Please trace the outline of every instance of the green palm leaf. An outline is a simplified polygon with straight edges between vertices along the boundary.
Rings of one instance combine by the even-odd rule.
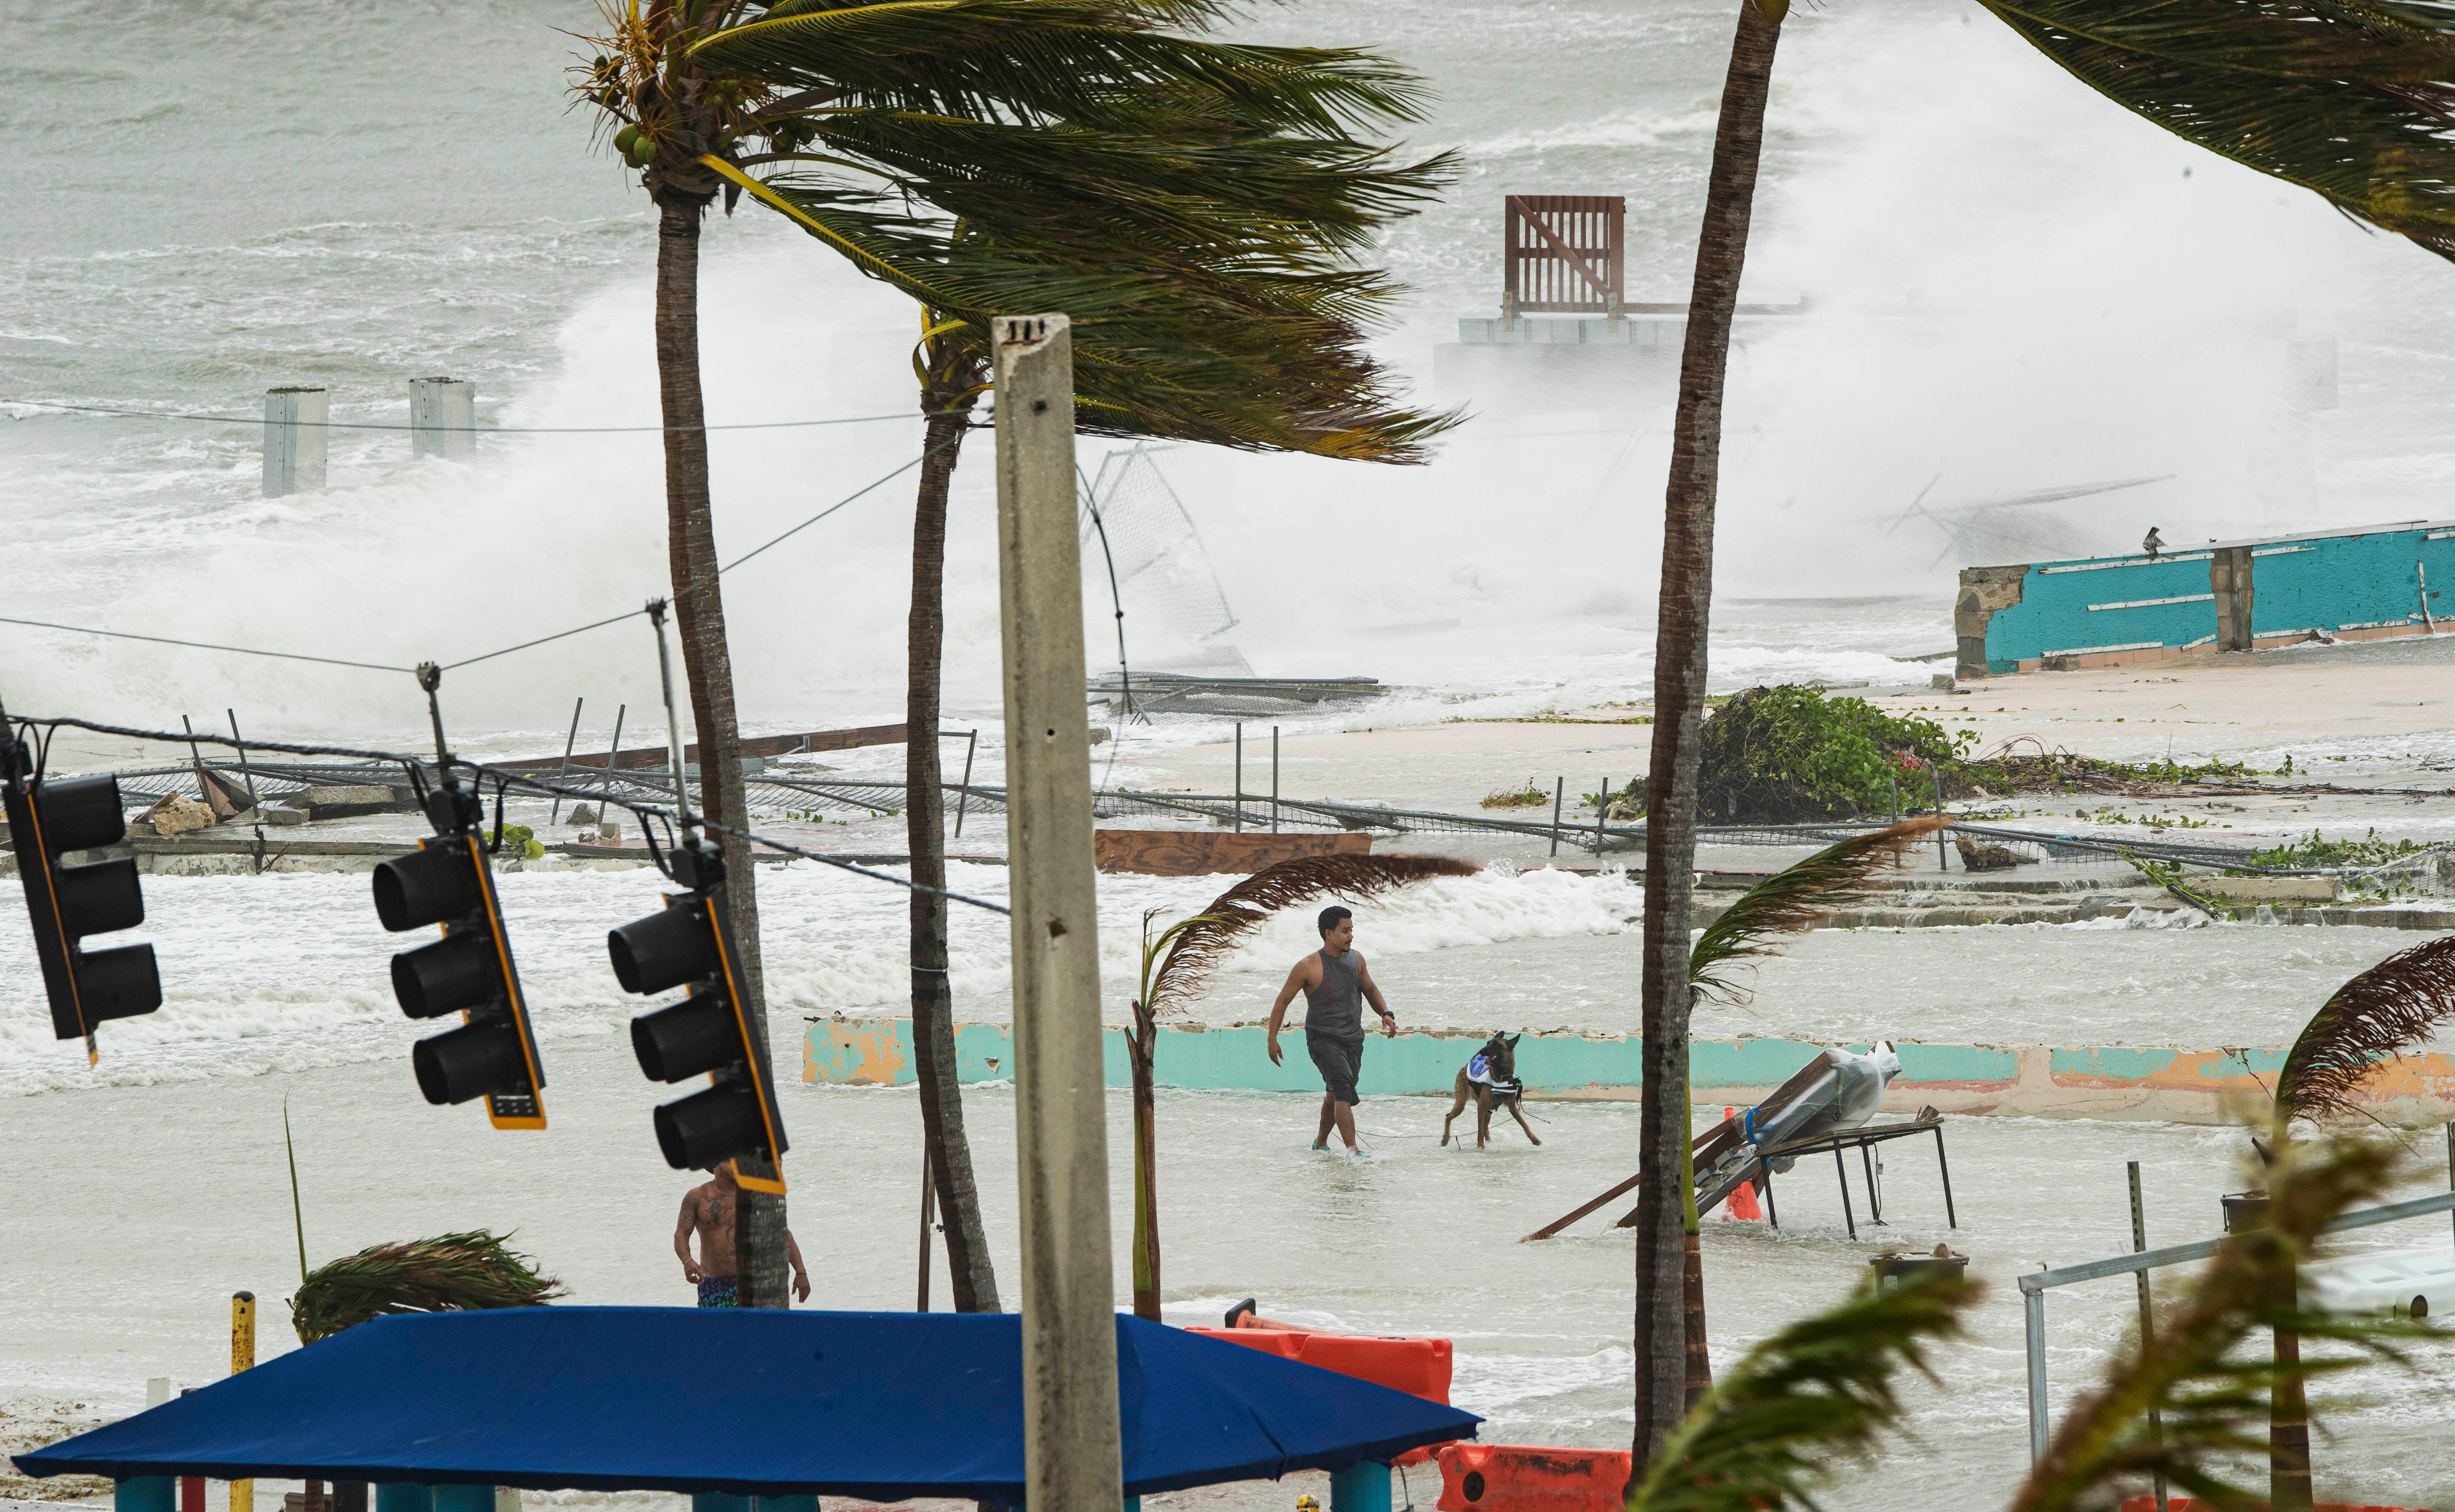
[[[1628,1501],[1628,1512],[1762,1512],[1795,1505],[1815,1506],[1812,1492],[1832,1480],[1846,1462],[1868,1460],[1883,1431],[1901,1416],[1897,1381],[1903,1367],[1934,1379],[1927,1353],[1930,1344],[1962,1337],[1961,1318],[1982,1288],[1959,1274],[1939,1272],[1885,1288],[1872,1276],[1842,1305],[1786,1326],[1755,1348],[1718,1382],[1654,1456]]]
[[[2093,89],[2181,137],[2251,168],[2314,192],[2349,216],[2407,237],[2442,256],[2455,257],[2455,14],[2436,5],[2254,0],[2182,0],[2174,4],[2106,4],[2101,0],[1978,0],[2018,33]]]
[[[2341,1139],[2285,1148],[2262,1174],[2271,1197],[2268,1226],[2231,1237],[2145,1342],[2136,1340],[2109,1363],[2103,1385],[2071,1408],[2013,1504],[2013,1512],[2062,1512],[2113,1505],[2124,1488],[2160,1473],[2174,1487],[2223,1508],[2264,1506],[2264,1499],[2223,1480],[2219,1468],[2228,1457],[2266,1458],[2270,1395],[2286,1382],[2351,1369],[2372,1361],[2400,1361],[2399,1341],[2434,1335],[2425,1323],[2298,1312],[2296,1273],[2329,1220],[2384,1193],[2394,1176],[2395,1151],[2390,1145]],[[2283,1363],[2249,1346],[2262,1329],[2338,1341],[2348,1348],[2330,1358]]]
[[[2280,1126],[2295,1119],[2348,1118],[2355,1112],[2350,1094],[2375,1072],[2379,1063],[2429,1040],[2455,1017],[2455,935],[2401,951],[2342,984],[2306,1024],[2287,1055],[2275,1085],[2275,1117]]]
[[[1690,954],[1690,982],[1694,989],[1735,1002],[1744,994],[1724,968],[1774,953],[1775,937],[1809,931],[1853,895],[1863,891],[1873,876],[1898,865],[1912,844],[1950,823],[1948,816],[1929,816],[1855,837],[1829,847],[1758,883],[1701,932]]]

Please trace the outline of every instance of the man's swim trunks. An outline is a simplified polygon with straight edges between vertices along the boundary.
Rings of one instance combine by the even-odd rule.
[[[1307,1037],[1308,1052],[1322,1077],[1329,1096],[1334,1102],[1352,1105],[1358,1101],[1357,1086],[1364,1048],[1363,1038],[1348,1039],[1309,1033]]]
[[[701,1308],[732,1308],[741,1306],[740,1290],[740,1279],[736,1277],[707,1277],[698,1283],[698,1306]]]

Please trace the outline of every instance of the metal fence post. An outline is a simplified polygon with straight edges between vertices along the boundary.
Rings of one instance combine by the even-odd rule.
[[[319,387],[297,386],[268,389],[265,403],[265,427],[262,453],[262,495],[276,498],[303,491],[319,490],[326,487],[330,402],[327,391]]]
[[[1551,857],[1557,857],[1561,836],[1562,808],[1565,795],[1565,776],[1555,776],[1555,800],[1551,837]],[[2450,1152],[2455,1152],[2455,1125],[2450,1125]],[[2455,1153],[2450,1153],[2450,1171],[2455,1171]]]
[[[1234,816],[1232,827],[1236,833],[1241,833],[1243,817],[1242,769],[1242,721],[1234,725],[1234,760],[1233,764]]]
[[[1603,852],[1604,842],[1604,830],[1611,800],[1611,784],[1606,777],[1602,782],[1598,802],[1598,812],[1595,829],[1594,853],[1598,861]]]
[[[1938,815],[1939,818],[1945,816],[1944,796],[1939,762],[1930,761],[1930,770],[1934,778]],[[1946,836],[1947,826],[1937,829],[1939,871],[1948,871],[1948,854],[1946,848]]]
[[[1123,1502],[1103,1038],[1074,456],[1073,361],[1067,318],[1054,313],[993,320],[1000,594],[1012,916],[1014,1063],[1021,1252],[1025,1505],[1047,1512],[1120,1512]]]
[[[2029,1424],[2033,1465],[2043,1459],[2048,1441],[2048,1413],[2044,1325],[2044,1294],[2040,1291],[2028,1291],[2023,1294],[2029,1412]]]
[[[558,787],[567,786],[570,762],[576,740],[577,729],[584,700],[584,696],[576,699],[574,715],[567,736],[566,747],[558,775]],[[558,824],[562,796],[558,793],[552,811],[550,825]]]
[[[466,380],[439,376],[410,380],[413,459],[436,456],[461,459],[473,456],[475,433],[474,384]]]
[[[1276,834],[1280,828],[1280,727],[1273,725],[1271,751],[1271,790],[1270,825],[1271,833]]]
[[[2126,1162],[2131,1223],[2135,1254],[2146,1251],[2144,1215],[2140,1162],[2134,1160]],[[2136,1273],[2143,1359],[2155,1341],[2150,1275],[2144,1268]],[[2168,1512],[2168,1491],[2161,1469],[2152,1475],[2156,1512]],[[2153,1406],[2148,1415],[2152,1442],[2161,1446],[2161,1416]]]
[[[969,787],[979,730],[975,728],[967,734],[966,755],[956,819],[953,833],[956,837],[961,837],[968,802]]]

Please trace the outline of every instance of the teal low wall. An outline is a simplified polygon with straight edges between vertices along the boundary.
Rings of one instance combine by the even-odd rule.
[[[1895,1042],[1902,1066],[1886,1096],[1886,1110],[1909,1113],[1927,1106],[1957,1114],[2215,1122],[2261,1113],[2284,1052],[2279,1049],[1999,1046]],[[1165,1025],[1154,1056],[1158,1084],[1176,1089],[1319,1094],[1321,1081],[1306,1055],[1301,1029],[1282,1033],[1283,1063],[1269,1062],[1263,1024]],[[1555,1031],[1525,1034],[1516,1044],[1517,1071],[1532,1097],[1550,1099],[1635,1100],[1642,1081],[1642,1042],[1634,1036]],[[900,1087],[916,1079],[909,1019],[836,1018],[813,1022],[805,1034],[803,1081],[824,1084]],[[1359,1089],[1367,1097],[1446,1095],[1485,1035],[1462,1030],[1419,1030],[1368,1039]],[[1750,1102],[1782,1082],[1825,1047],[1813,1042],[1767,1038],[1691,1042],[1691,1095],[1697,1104]],[[2396,1124],[2440,1123],[2455,1117],[2455,1056],[2430,1051],[2382,1063],[2353,1099],[2368,1116]],[[966,1083],[1007,1080],[1013,1073],[1008,1025],[989,1023],[956,1026],[957,1069]],[[1119,1089],[1130,1084],[1124,1032],[1111,1028],[1105,1037],[1106,1083]]]

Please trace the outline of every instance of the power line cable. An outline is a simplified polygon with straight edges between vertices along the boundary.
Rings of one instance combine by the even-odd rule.
[[[109,638],[121,638],[252,655],[306,661],[360,669],[402,673],[411,672],[411,668],[213,643],[76,626],[0,615],[0,623],[46,628]]]
[[[241,740],[202,732],[166,732],[111,725],[71,716],[9,716],[11,723],[44,728],[48,743],[49,731],[63,726],[130,738],[171,743],[202,742],[253,751],[267,751],[298,756],[334,756],[416,768],[431,763],[425,758],[402,753],[331,745],[309,745],[259,739]],[[944,888],[929,886],[798,846],[749,830],[738,828],[699,816],[690,821],[714,832],[912,891],[939,896],[1007,916],[1011,908]],[[604,791],[573,788],[455,756],[452,763],[524,792],[594,799],[618,805],[643,820],[653,817],[671,823],[680,821],[669,808],[617,796]]]
[[[735,431],[813,427],[929,418],[929,411],[785,421],[687,426],[526,427],[426,425],[339,421],[271,420],[255,416],[236,416],[77,404],[36,399],[0,398],[0,404],[70,412],[166,420],[180,420],[236,425],[281,425],[307,428],[481,434],[586,434]]]

